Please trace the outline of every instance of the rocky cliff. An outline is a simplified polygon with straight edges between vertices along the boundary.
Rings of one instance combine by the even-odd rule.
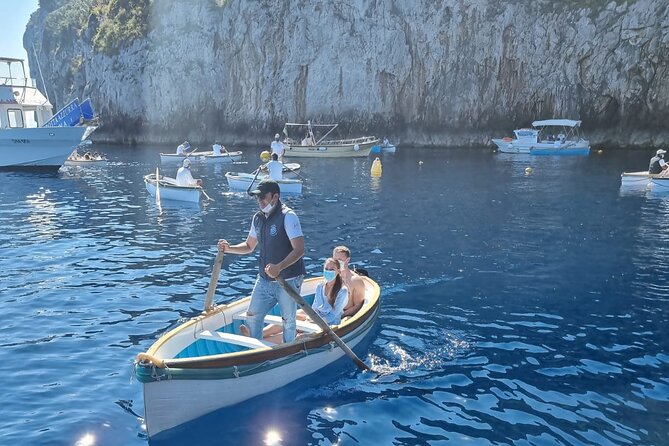
[[[288,121],[340,122],[343,134],[356,135],[370,133],[389,136],[408,145],[487,145],[491,136],[503,136],[535,119],[557,117],[581,119],[592,143],[607,146],[656,146],[669,142],[669,8],[666,0],[611,1],[587,0],[442,0],[312,0],[40,0],[40,9],[32,16],[23,40],[27,49],[35,46],[50,97],[60,106],[73,97],[90,96],[105,125],[95,136],[125,142],[177,142],[185,138],[205,143],[220,137],[225,143],[264,143]],[[30,63],[33,77],[39,78],[32,50]]]

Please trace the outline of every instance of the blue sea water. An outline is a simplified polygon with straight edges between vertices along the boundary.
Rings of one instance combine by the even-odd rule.
[[[299,213],[306,239],[308,271],[316,276],[334,245],[345,244],[353,249],[353,263],[365,267],[382,288],[382,307],[377,327],[362,357],[375,371],[362,374],[346,359],[291,388],[262,396],[232,410],[223,410],[189,423],[150,444],[247,445],[669,445],[669,296],[669,196],[620,188],[620,172],[646,169],[649,153],[613,150],[579,157],[536,157],[500,154],[487,150],[420,150],[400,146],[396,154],[382,154],[383,177],[370,178],[372,159],[300,160],[306,180],[304,195],[284,200]],[[213,202],[194,205],[163,202],[161,211],[145,190],[142,178],[159,166],[159,147],[127,148],[96,146],[111,162],[103,168],[68,168],[58,173],[0,172],[0,332],[1,444],[50,445],[140,445],[149,443],[144,431],[141,385],[133,379],[132,360],[171,326],[201,312],[219,237],[237,242],[245,239],[256,202],[243,194],[229,193],[223,174],[229,169],[251,171],[257,163],[259,150],[245,151],[246,164],[230,166],[193,165]],[[257,267],[256,257],[227,255],[215,297],[222,303],[250,293]]]

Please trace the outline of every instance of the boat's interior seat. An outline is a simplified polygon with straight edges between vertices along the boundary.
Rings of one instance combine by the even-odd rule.
[[[250,348],[268,347],[272,345],[271,343],[251,337],[224,332],[204,330],[197,335],[197,339],[203,339],[228,343]]]
[[[321,331],[321,328],[316,324],[312,322],[297,319],[296,322],[296,328],[301,331],[305,333],[312,333],[316,332]],[[264,319],[264,323],[269,324],[282,325],[282,319],[280,316],[272,315],[267,315]],[[247,312],[236,314],[233,319],[242,320],[247,320]]]

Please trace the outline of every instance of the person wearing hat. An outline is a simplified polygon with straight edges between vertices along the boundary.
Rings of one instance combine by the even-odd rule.
[[[281,202],[279,184],[275,181],[267,179],[260,182],[257,189],[250,192],[256,199],[260,210],[253,216],[250,229],[245,241],[232,246],[225,238],[218,241],[218,249],[223,252],[244,255],[251,253],[260,244],[259,265],[259,273],[256,279],[247,313],[248,328],[241,329],[243,333],[262,340],[264,318],[278,302],[283,324],[283,342],[292,342],[296,334],[296,303],[274,279],[278,276],[282,277],[293,289],[300,290],[306,271],[303,258],[305,250],[304,245],[304,237],[298,217],[294,211]]]
[[[187,158],[183,160],[182,166],[178,169],[176,177],[176,182],[178,186],[190,186],[188,187],[197,186],[202,186],[202,179],[194,179],[190,170],[190,166],[191,164],[190,160]]]
[[[655,156],[651,158],[649,166],[649,174],[653,174],[656,175],[665,172],[669,169],[669,165],[665,161],[663,158],[666,151],[661,149],[658,149]]]
[[[188,151],[190,149],[190,145],[188,141],[185,141],[177,147],[176,152],[177,155],[185,155]]]
[[[285,147],[284,143],[280,141],[280,135],[278,132],[275,136],[274,140],[271,144],[271,150],[273,154],[276,153],[278,157],[278,161],[282,162],[284,153],[285,153]]]

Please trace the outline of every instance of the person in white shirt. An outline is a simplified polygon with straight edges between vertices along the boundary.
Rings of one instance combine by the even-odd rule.
[[[273,155],[274,153],[278,155],[278,161],[282,161],[283,156],[285,152],[285,147],[284,143],[280,141],[280,135],[281,134],[277,133],[274,140],[271,144],[271,148]]]
[[[276,181],[283,179],[283,169],[284,167],[282,163],[278,161],[278,155],[274,153],[271,156],[272,160],[266,164],[266,168],[269,174],[269,179]]]
[[[176,182],[178,186],[202,186],[202,180],[198,179],[194,179],[190,170],[191,162],[187,157],[183,162],[183,166],[178,169],[176,177]]]
[[[177,155],[185,155],[188,150],[190,149],[190,145],[188,141],[185,141],[177,147],[176,152]]]
[[[221,143],[217,141],[212,147],[213,153],[214,155],[219,156],[223,155],[224,151],[226,155],[230,155],[229,154],[226,148],[220,144]]]

